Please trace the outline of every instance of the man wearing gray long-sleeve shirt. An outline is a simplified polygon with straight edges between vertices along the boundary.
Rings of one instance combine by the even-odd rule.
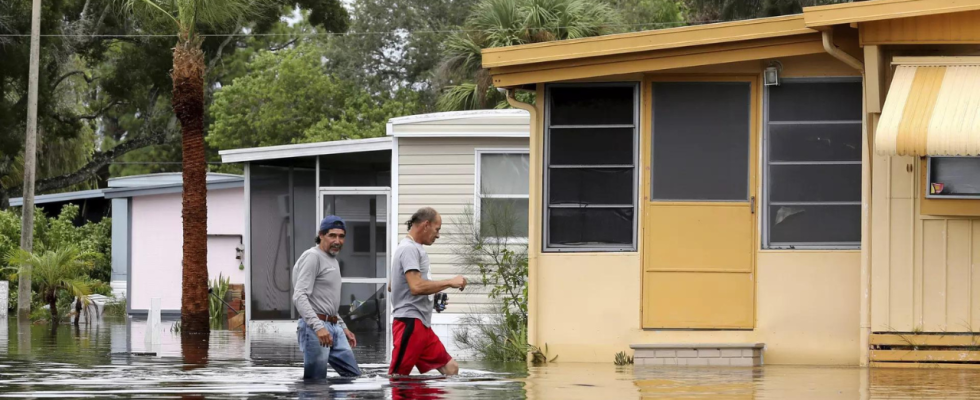
[[[351,348],[356,345],[356,338],[337,314],[341,299],[341,276],[337,256],[342,248],[346,237],[346,226],[341,218],[332,215],[326,217],[321,221],[316,241],[317,245],[303,253],[298,259],[294,268],[292,301],[301,317],[298,322],[297,336],[299,347],[304,356],[304,379],[325,379],[328,364],[342,376],[349,377],[361,375]]]

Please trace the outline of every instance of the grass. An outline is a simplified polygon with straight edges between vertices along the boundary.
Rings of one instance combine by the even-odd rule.
[[[626,351],[622,351],[615,354],[614,365],[621,366],[630,365],[634,364],[634,357],[627,355]]]
[[[127,299],[124,297],[118,300],[108,302],[104,305],[103,314],[105,317],[120,318],[124,318],[128,315],[127,312]]]

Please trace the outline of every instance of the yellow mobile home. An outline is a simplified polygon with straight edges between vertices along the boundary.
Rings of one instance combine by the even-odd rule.
[[[980,251],[980,157],[980,89],[980,1],[880,0],[805,9],[798,15],[483,50],[483,58],[496,86],[507,89],[512,105],[531,112],[529,340],[568,361],[611,361],[615,353],[633,347],[638,363],[708,365],[807,364],[854,365],[952,360],[964,353],[943,351],[980,339],[980,272],[972,274]],[[512,94],[521,90],[537,93],[534,105],[518,102]]]

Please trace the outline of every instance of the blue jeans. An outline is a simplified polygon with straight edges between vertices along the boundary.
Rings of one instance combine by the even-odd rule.
[[[324,326],[332,336],[333,342],[333,347],[323,347],[320,343],[316,333],[303,319],[299,319],[297,333],[298,344],[304,358],[304,379],[325,379],[327,375],[327,365],[331,366],[340,375],[346,377],[353,377],[360,376],[361,372],[357,365],[353,352],[343,331],[339,326],[325,321]]]

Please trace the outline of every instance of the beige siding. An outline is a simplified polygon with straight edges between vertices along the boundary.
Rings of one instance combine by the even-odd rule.
[[[921,165],[916,158],[876,156],[875,160],[872,225],[872,330],[878,332],[907,332],[919,330],[927,332],[957,332],[980,331],[980,269],[980,219],[975,218],[923,215],[920,211],[919,181]]]
[[[442,237],[435,244],[427,249],[430,259],[433,279],[446,279],[464,272],[464,268],[456,264],[453,248],[460,240],[458,222],[468,217],[463,213],[472,209],[475,196],[476,149],[527,149],[529,140],[525,138],[422,138],[400,137],[398,141],[398,226],[399,238],[407,233],[405,223],[418,208],[429,206],[439,211],[443,217]],[[461,293],[449,292],[449,304],[445,313],[478,312],[489,303],[484,288],[474,286]]]

